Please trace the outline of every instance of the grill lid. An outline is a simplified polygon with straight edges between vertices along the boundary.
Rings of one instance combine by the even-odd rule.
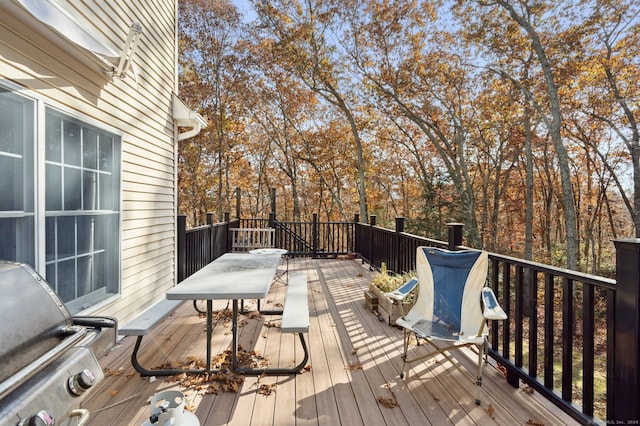
[[[45,280],[40,276],[29,265],[0,261],[0,343],[0,388],[7,392],[6,380],[20,372],[19,376],[31,376],[54,360],[61,352],[60,347],[67,347],[72,341],[76,341],[84,331],[81,327],[73,326],[72,317],[60,299],[52,290]]]

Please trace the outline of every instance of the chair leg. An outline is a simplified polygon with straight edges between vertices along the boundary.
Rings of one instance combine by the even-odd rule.
[[[400,378],[404,380],[405,374],[404,370],[407,363],[408,352],[408,348],[410,339],[410,333],[407,329],[403,329],[403,362],[402,369],[400,374]]]
[[[481,401],[480,399],[482,386],[482,376],[484,364],[485,360],[482,358],[488,356],[488,343],[486,337],[482,345],[479,349],[478,354],[478,365],[476,382],[477,390],[477,395],[475,401],[476,405],[480,405]]]

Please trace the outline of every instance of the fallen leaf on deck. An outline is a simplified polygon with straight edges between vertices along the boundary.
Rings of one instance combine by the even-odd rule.
[[[487,414],[492,418],[494,418],[495,409],[490,403],[486,409]]]
[[[257,311],[251,311],[245,314],[246,317],[250,319],[261,319],[262,317],[262,316],[259,311],[255,310]]]
[[[502,364],[498,363],[496,368],[506,379],[507,377],[507,369]]]
[[[236,374],[231,372],[231,351],[227,350],[222,353],[212,357],[212,365],[219,370],[215,372],[200,374],[182,374],[174,376],[168,376],[165,380],[171,382],[178,382],[183,389],[205,389],[205,394],[218,394],[220,391],[237,393],[240,386],[244,383],[245,377],[243,374]],[[239,347],[238,350],[238,364],[241,366],[254,368],[267,367],[269,363],[267,358],[261,356],[255,351],[248,352]],[[173,368],[191,368],[195,367],[199,369],[204,368],[204,361],[194,357],[188,357],[186,361],[174,363],[164,363],[171,364]]]
[[[362,367],[361,363],[354,363],[344,368],[347,369],[345,370],[352,371],[361,370],[362,368]]]
[[[117,395],[119,391],[117,390],[113,390],[109,392],[110,396],[115,396]]]
[[[279,302],[274,305],[274,306],[279,308],[283,308],[284,305],[281,303]]]
[[[536,426],[545,426],[544,423],[535,421],[530,419],[526,422],[527,425]]]
[[[258,393],[263,395],[268,396],[275,392],[275,390],[277,386],[276,384],[262,384],[258,390]]]
[[[382,405],[388,408],[392,408],[399,407],[399,404],[396,397],[395,393],[391,390],[391,386],[389,383],[385,383],[384,387],[386,387],[391,395],[391,398],[382,397],[382,396],[377,397],[377,402]]]
[[[104,369],[104,375],[105,377],[110,376],[119,376],[121,373],[123,369],[123,367],[118,368],[120,369],[115,370],[111,370],[107,368]]]
[[[521,391],[527,394],[531,394],[530,395],[534,393],[534,389],[529,385],[525,384],[521,387]]]
[[[390,398],[380,396],[375,400],[381,405],[388,408],[394,408],[399,406],[398,402]]]
[[[310,365],[306,365],[303,369],[303,371],[309,372],[310,370],[311,372],[312,366]]]

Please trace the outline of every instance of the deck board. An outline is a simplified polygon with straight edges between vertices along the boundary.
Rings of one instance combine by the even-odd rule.
[[[405,380],[398,378],[402,367],[402,331],[383,322],[365,308],[363,293],[374,275],[356,259],[289,259],[289,269],[308,273],[310,329],[306,336],[310,354],[308,369],[295,376],[246,377],[237,393],[221,392],[217,395],[206,393],[206,387],[185,389],[176,382],[163,378],[155,380],[140,377],[131,367],[130,358],[135,338],[127,337],[100,362],[103,367],[116,374],[107,376],[91,393],[82,405],[93,413],[88,425],[140,425],[149,417],[149,399],[160,390],[178,389],[185,393],[188,405],[192,405],[202,425],[302,425],[339,424],[343,425],[480,424],[576,424],[571,418],[536,393],[532,395],[508,385],[496,368],[490,365],[485,367],[481,406],[475,405],[475,387],[460,369],[473,369],[477,358],[471,351],[452,351],[450,361],[441,356],[407,366]],[[204,360],[206,347],[205,319],[197,315],[191,303],[185,303],[144,339],[140,354],[141,363],[150,369],[164,362],[185,361],[188,355]],[[242,317],[238,343],[247,351],[254,350],[268,358],[271,366],[291,366],[303,357],[298,337],[267,326],[268,322],[279,323],[280,316],[264,315],[256,318]],[[228,321],[221,320],[215,324],[212,346],[213,355],[229,349],[231,343],[231,330]],[[261,302],[265,310],[283,302],[286,286],[276,281],[267,300]],[[397,399],[398,407],[386,408],[377,401],[377,397]],[[271,395],[257,393],[261,384],[277,385]],[[226,301],[214,301],[214,310],[229,307]],[[256,303],[246,300],[246,307],[251,308]]]

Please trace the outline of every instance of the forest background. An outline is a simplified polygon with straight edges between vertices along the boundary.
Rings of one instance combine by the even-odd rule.
[[[278,220],[306,221],[316,212],[322,221],[352,221],[356,213],[363,220],[375,213],[378,225],[393,228],[394,217],[404,216],[406,232],[445,240],[447,222],[464,222],[466,244],[473,247],[607,276],[614,274],[613,238],[640,237],[640,134],[638,125],[640,93],[640,6],[636,1],[478,0],[473,1],[347,0],[251,0],[238,7],[228,0],[179,0],[179,69],[181,98],[207,118],[209,125],[198,136],[179,143],[179,213],[187,215],[189,226],[203,225],[207,211],[221,220],[224,212],[234,212],[236,188],[241,189],[242,217],[268,217],[271,189],[276,189]]]

